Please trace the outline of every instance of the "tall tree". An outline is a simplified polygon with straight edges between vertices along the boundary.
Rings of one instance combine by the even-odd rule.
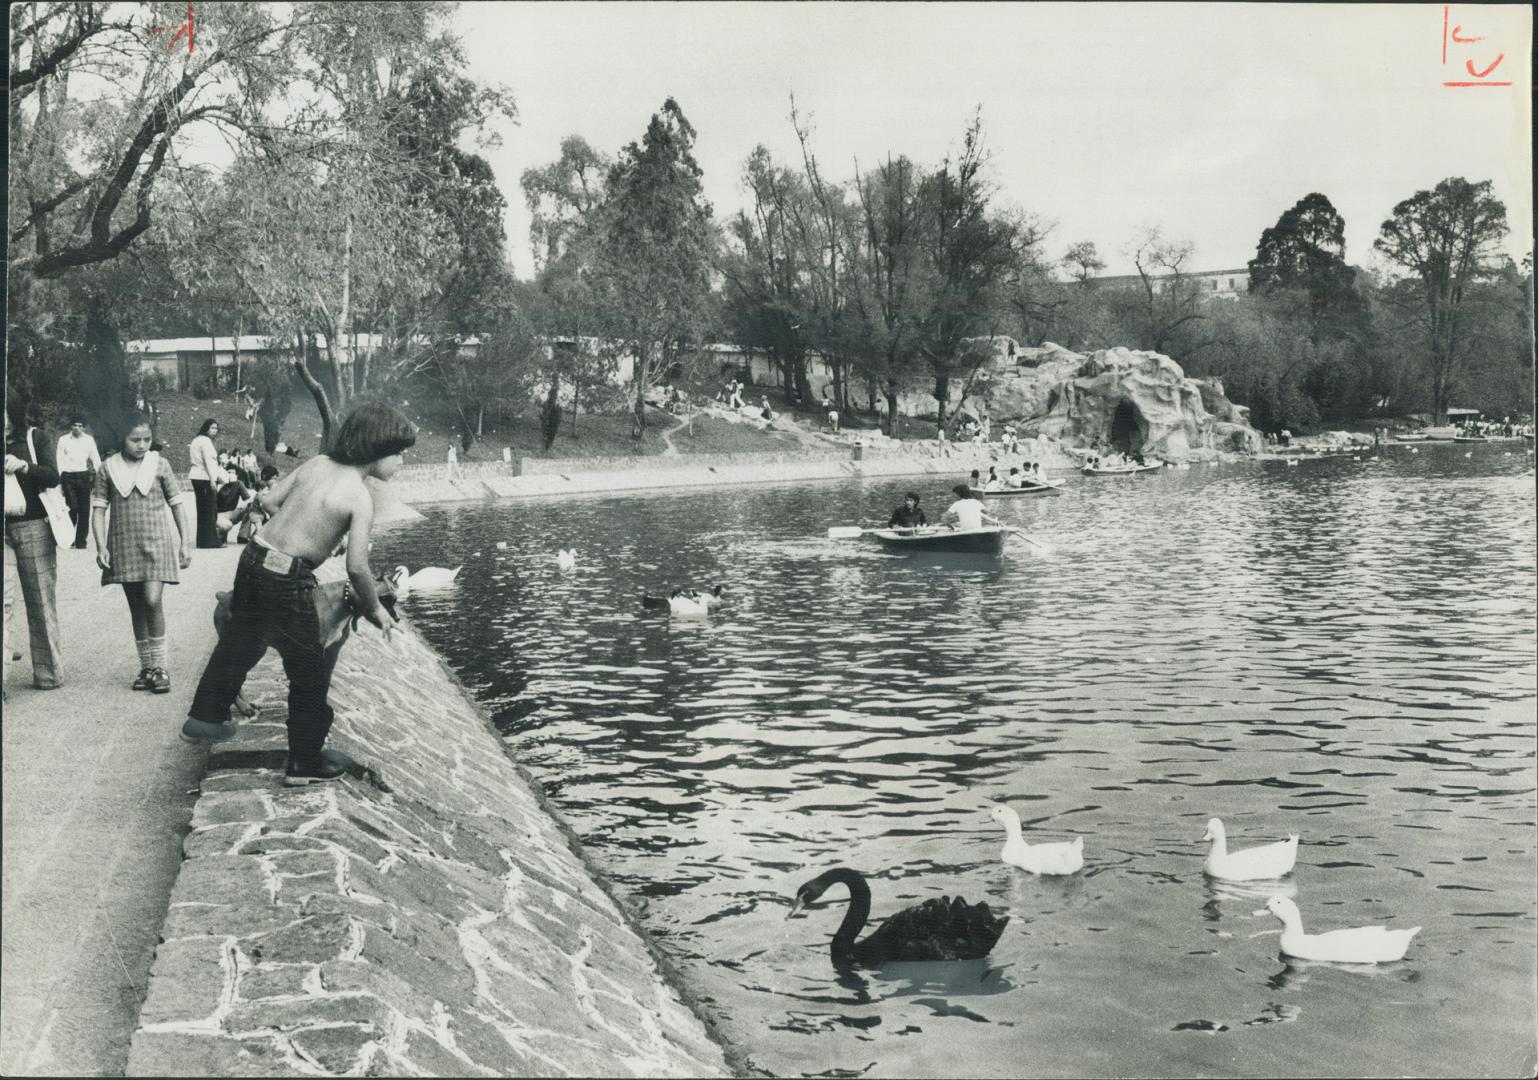
[[[1508,232],[1506,208],[1493,194],[1491,180],[1472,183],[1461,177],[1449,177],[1430,190],[1421,190],[1395,206],[1390,217],[1384,221],[1374,247],[1421,285],[1412,309],[1424,339],[1432,414],[1438,422],[1444,419],[1450,396],[1455,392],[1466,361],[1470,322],[1467,302],[1472,285],[1496,272],[1498,247]]]
[[[1173,241],[1165,238],[1158,226],[1144,226],[1124,250],[1133,263],[1139,277],[1140,289],[1124,295],[1130,302],[1130,310],[1126,312],[1126,329],[1139,348],[1170,354],[1181,331],[1202,318],[1199,284],[1188,275],[1187,267],[1195,246],[1188,241]],[[1120,301],[1124,297],[1119,293],[1112,301]]]
[[[710,296],[708,276],[714,238],[710,206],[703,197],[701,170],[692,153],[696,134],[676,101],[670,96],[652,117],[642,141],[626,145],[608,175],[604,227],[595,276],[614,330],[633,357],[633,439],[641,440],[646,426],[645,405],[647,392],[682,355],[681,349],[694,338]]]
[[[1249,262],[1251,292],[1266,294],[1282,290],[1302,290],[1309,298],[1309,335],[1315,344],[1360,333],[1366,312],[1365,303],[1354,287],[1355,271],[1345,262],[1344,220],[1327,197],[1318,193],[1310,193],[1281,215],[1276,224],[1263,232],[1254,259]]]

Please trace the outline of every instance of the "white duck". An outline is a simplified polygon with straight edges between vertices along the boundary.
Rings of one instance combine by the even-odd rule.
[[[453,585],[463,565],[450,570],[440,567],[425,567],[412,574],[406,566],[398,566],[392,574],[391,580],[395,587],[398,598],[405,599],[414,589],[430,589]]]
[[[1391,930],[1382,926],[1342,929],[1319,934],[1306,934],[1303,929],[1299,909],[1290,898],[1276,896],[1267,901],[1266,910],[1282,921],[1284,927],[1280,940],[1280,949],[1283,954],[1305,960],[1364,964],[1396,961],[1403,958],[1413,938],[1423,928],[1415,927],[1405,930]]]
[[[1291,872],[1295,865],[1299,837],[1290,833],[1287,840],[1231,853],[1227,850],[1226,831],[1220,819],[1212,818],[1202,839],[1211,841],[1212,845],[1203,867],[1205,873],[1215,878],[1238,881],[1280,878]]]
[[[1083,868],[1083,838],[1079,837],[1072,841],[1029,845],[1023,838],[1021,820],[1013,809],[1004,805],[997,805],[990,812],[991,818],[1005,828],[1007,836],[1000,860],[1010,865],[1041,875],[1065,875],[1074,873]]]
[[[577,562],[577,557],[576,548],[571,549],[562,549],[558,551],[556,559],[558,567],[562,570],[570,570],[575,569]]]

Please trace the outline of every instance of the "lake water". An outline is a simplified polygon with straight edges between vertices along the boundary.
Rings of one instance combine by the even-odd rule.
[[[1399,447],[1353,459],[1235,464],[1133,478],[1072,478],[1062,496],[995,503],[1052,549],[1041,557],[1017,540],[1002,558],[920,559],[883,553],[868,541],[826,541],[826,527],[885,515],[912,484],[933,517],[948,501],[941,481],[852,482],[446,508],[378,538],[375,565],[466,564],[459,586],[405,601],[414,623],[446,656],[651,930],[728,1039],[765,1072],[783,1075],[958,1076],[1531,1075],[1535,1069],[1535,491],[1533,459],[1522,444]],[[785,920],[797,884],[840,863],[870,877],[875,920],[925,898],[959,894],[1009,913],[1010,923],[987,963],[917,964],[840,976],[826,946],[846,907],[841,886],[803,916]],[[1287,962],[1278,955],[1279,922],[1259,911],[1273,892],[1293,896],[1310,931],[1369,924],[1424,928],[1404,961],[1375,968]],[[1296,873],[1281,886],[1215,886],[1201,874],[1208,817],[1222,817],[1234,848],[1302,835]],[[1016,807],[1032,840],[1085,839],[1085,870],[1070,878],[1037,878],[997,861],[1004,835],[987,817],[991,799]],[[730,601],[706,622],[643,615],[637,597],[677,584],[726,584]],[[554,552],[574,545],[577,570],[558,571]]]

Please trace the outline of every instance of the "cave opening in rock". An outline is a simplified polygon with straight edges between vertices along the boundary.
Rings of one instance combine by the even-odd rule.
[[[1118,405],[1113,415],[1112,420],[1109,441],[1112,448],[1129,455],[1141,450],[1144,440],[1143,433],[1139,422],[1140,418],[1137,407],[1129,400],[1123,399]]]

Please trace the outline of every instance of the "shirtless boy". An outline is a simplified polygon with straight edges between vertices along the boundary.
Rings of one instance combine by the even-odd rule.
[[[348,575],[360,616],[389,634],[367,557],[374,505],[364,478],[388,481],[401,465],[401,453],[415,443],[414,429],[404,416],[386,404],[362,403],[342,423],[331,449],[300,466],[259,496],[259,508],[271,517],[242,553],[234,584],[231,619],[209,659],[182,730],[183,738],[221,743],[236,734],[229,711],[249,672],[270,647],[279,650],[288,680],[288,756],[284,784],[294,786],[341,778],[345,766],[321,754],[334,714],[326,700],[337,651],[326,652],[315,607],[315,570],[346,537]]]

